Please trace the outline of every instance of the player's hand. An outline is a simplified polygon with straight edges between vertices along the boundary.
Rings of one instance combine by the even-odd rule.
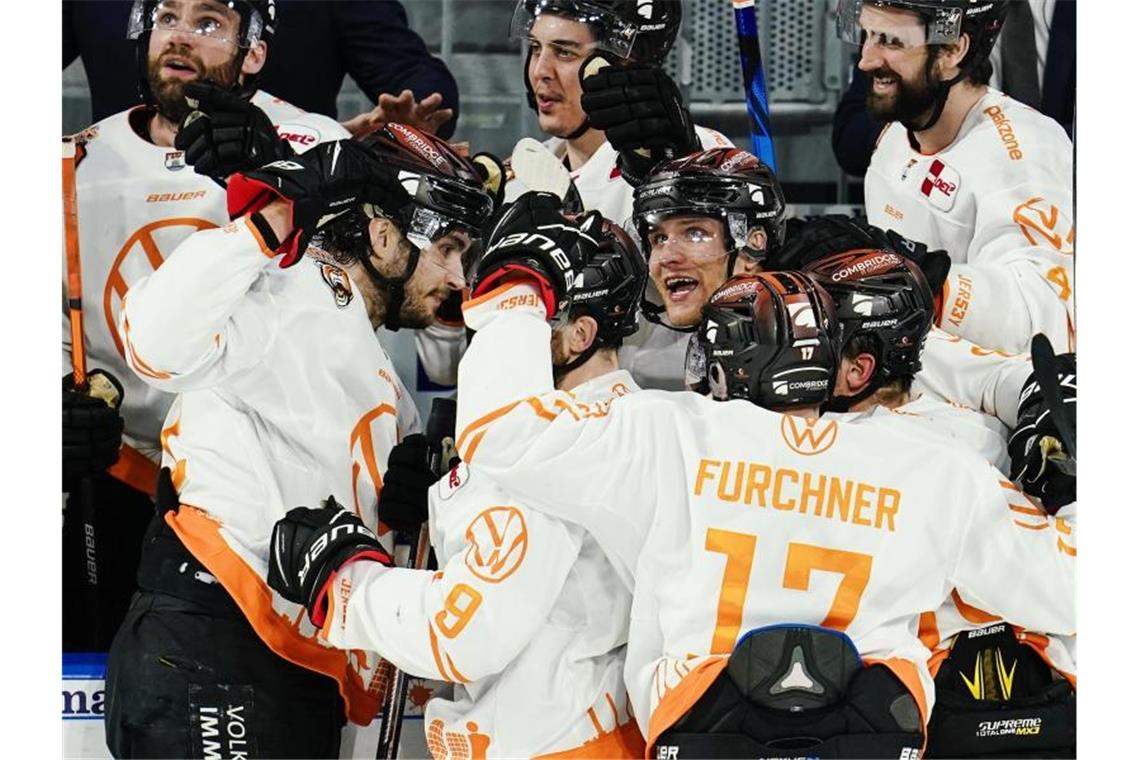
[[[109,373],[98,369],[89,373],[87,391],[76,391],[72,374],[63,376],[62,407],[62,472],[64,482],[101,473],[118,460],[124,426],[124,421],[118,410],[124,397],[121,383]]]
[[[195,173],[223,180],[235,172],[255,169],[271,162],[290,157],[295,153],[289,143],[278,136],[276,129],[266,114],[249,100],[205,80],[187,83],[185,90],[186,98],[192,110],[183,121],[175,138],[174,147],[185,152],[186,162],[193,166]]]
[[[277,251],[286,255],[279,265],[284,268],[296,263],[303,254],[309,240],[318,229],[361,204],[373,203],[388,209],[411,201],[408,193],[398,182],[395,172],[381,163],[368,148],[352,140],[319,143],[304,153],[249,171],[241,172],[231,177],[227,192],[227,202],[231,218],[256,213],[274,200],[283,199],[290,204],[291,229],[277,247]]]
[[[591,127],[604,131],[608,142],[618,151],[620,170],[631,184],[639,184],[659,162],[701,150],[689,110],[685,107],[678,87],[661,67],[642,64],[630,64],[619,67],[610,65],[600,56],[595,56],[584,62],[581,70],[582,90],[581,104]]]
[[[275,523],[271,539],[268,584],[284,598],[305,607],[311,622],[319,628],[323,625],[328,609],[328,593],[331,578],[349,563],[359,560],[372,560],[389,567],[395,565],[392,557],[381,545],[375,533],[354,514],[344,509],[330,496],[323,508],[296,507]]]
[[[378,97],[376,108],[340,123],[355,138],[360,138],[378,129],[386,122],[402,123],[433,134],[454,116],[454,108],[440,108],[443,102],[443,96],[439,93],[434,93],[417,102],[412,91],[405,88],[397,97],[385,92]]]
[[[1018,425],[1008,442],[1007,450],[1011,458],[1011,475],[1015,481],[1019,482],[1026,493],[1038,498],[1048,513],[1054,514],[1062,507],[1076,500],[1076,482],[1075,463],[1070,452],[1066,451],[1056,418],[1047,404],[1035,376],[1031,376],[1023,388],[1018,410]],[[1077,412],[1076,387],[1076,364],[1075,353],[1057,355],[1058,382],[1062,400],[1070,419],[1075,421]],[[1075,425],[1072,429],[1075,444]]]
[[[429,447],[426,435],[416,434],[407,437],[391,449],[388,460],[388,468],[384,475],[378,510],[379,519],[392,529],[404,532],[415,532],[428,518],[428,490],[440,477],[429,468]]]
[[[477,298],[512,279],[528,280],[539,288],[547,319],[555,319],[567,310],[575,276],[597,252],[603,219],[596,211],[570,218],[562,212],[562,200],[552,193],[527,192],[513,203],[505,206],[487,222],[484,233],[486,252],[476,265],[472,286],[472,297]]]

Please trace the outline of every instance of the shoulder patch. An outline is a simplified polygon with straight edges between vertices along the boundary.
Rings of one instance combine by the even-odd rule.
[[[322,278],[332,292],[337,307],[342,309],[348,306],[354,296],[350,277],[341,268],[322,262],[317,262],[319,267]]]
[[[935,159],[931,163],[926,176],[920,186],[920,191],[928,200],[931,206],[942,211],[949,211],[953,206],[961,181],[959,173],[940,159]]]

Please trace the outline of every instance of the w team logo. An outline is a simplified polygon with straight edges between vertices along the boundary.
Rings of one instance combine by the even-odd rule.
[[[795,452],[805,456],[810,456],[822,453],[833,446],[837,438],[838,426],[835,420],[810,420],[785,414],[781,422],[781,432],[784,442]]]
[[[466,531],[469,547],[464,559],[469,570],[478,577],[491,583],[501,582],[514,573],[525,559],[528,543],[528,534],[523,515],[515,507],[501,506],[485,510],[472,521]]]

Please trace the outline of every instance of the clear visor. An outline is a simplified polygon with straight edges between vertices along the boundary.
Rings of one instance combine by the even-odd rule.
[[[230,44],[244,48],[253,47],[261,38],[265,23],[260,14],[253,6],[239,0],[162,0],[154,5],[144,0],[134,0],[129,21],[127,37],[136,40],[145,32],[172,34],[177,33],[189,34],[219,44]],[[242,16],[248,17],[249,23],[242,35]]]
[[[512,18],[509,39],[527,40],[536,19],[544,13],[548,13],[589,25],[596,35],[598,48],[611,53],[623,59],[629,58],[637,35],[637,28],[614,14],[611,9],[585,0],[519,0]]]
[[[407,223],[402,224],[404,237],[422,253],[430,250],[439,256],[427,256],[422,259],[446,268],[446,263],[454,254],[459,253],[464,279],[468,280],[481,250],[479,230],[471,227],[462,221],[451,218],[435,210],[417,205],[412,208]],[[370,219],[386,215],[377,207],[371,204],[364,204],[365,213]]]
[[[734,244],[725,236],[725,222],[718,216],[707,216],[678,212],[661,212],[641,215],[638,220],[643,236],[642,242],[647,261],[653,257],[682,256],[696,263],[700,263],[725,259]]]
[[[859,45],[869,42],[880,47],[895,49],[907,49],[929,45],[953,44],[959,39],[963,14],[961,8],[949,8],[936,3],[910,2],[903,4],[865,0],[838,0],[836,22],[837,35],[841,41]]]

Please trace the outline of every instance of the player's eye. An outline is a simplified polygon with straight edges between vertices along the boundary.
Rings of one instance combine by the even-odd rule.
[[[573,60],[579,57],[578,51],[574,49],[562,46],[555,46],[555,53],[557,57],[563,60]]]
[[[650,243],[653,247],[664,245],[668,242],[668,237],[665,233],[656,232],[650,233],[649,238]]]
[[[216,36],[222,27],[220,22],[217,18],[211,17],[202,17],[196,22],[195,31],[200,34],[210,36]]]
[[[693,226],[686,228],[685,233],[686,240],[693,243],[704,242],[712,239],[712,235],[707,231],[702,228]]]
[[[538,55],[541,50],[541,44],[537,40],[531,39],[528,42],[528,49],[531,54]]]
[[[173,28],[177,27],[179,20],[178,15],[171,12],[163,12],[161,11],[156,14],[155,26],[159,28]]]

